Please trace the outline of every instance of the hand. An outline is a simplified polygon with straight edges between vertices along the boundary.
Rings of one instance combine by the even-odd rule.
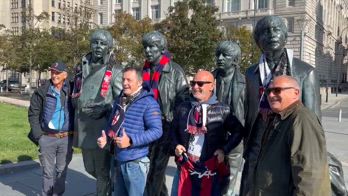
[[[224,153],[221,149],[217,149],[214,153],[214,156],[217,156],[218,162],[219,163],[223,162],[224,160]]]
[[[104,130],[102,130],[102,136],[97,139],[97,143],[100,148],[103,149],[105,146],[107,142],[107,137]]]
[[[119,148],[126,148],[130,146],[131,145],[130,143],[130,139],[126,133],[124,127],[122,130],[122,136],[120,137],[116,137],[115,140],[116,143]]]
[[[182,153],[186,152],[186,151],[185,147],[179,144],[179,145],[176,146],[175,151],[175,155],[179,157],[180,155],[181,157]]]

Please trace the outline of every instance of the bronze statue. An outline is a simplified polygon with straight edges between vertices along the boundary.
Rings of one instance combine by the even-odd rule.
[[[108,151],[100,149],[97,145],[97,140],[100,136],[102,131],[105,127],[110,114],[113,101],[119,94],[122,88],[122,68],[116,63],[114,55],[112,51],[113,43],[113,39],[110,33],[104,30],[97,30],[91,35],[90,42],[91,52],[86,55],[82,58],[82,62],[75,67],[74,88],[72,96],[75,104],[75,129],[76,133],[74,139],[74,146],[81,148],[83,157],[84,165],[87,172],[96,178],[97,182],[97,195],[103,196],[111,194],[111,183],[109,174],[110,170],[110,155]]]
[[[143,75],[144,87],[150,89],[154,92],[155,98],[159,104],[161,109],[162,115],[163,134],[161,138],[152,144],[150,154],[150,164],[151,164],[145,192],[150,196],[168,195],[168,191],[165,182],[165,172],[169,159],[170,154],[169,151],[169,144],[171,140],[169,137],[169,132],[173,118],[173,109],[188,97],[189,91],[188,84],[183,70],[180,65],[172,61],[171,57],[167,49],[167,40],[161,33],[154,31],[144,35],[142,42],[144,47],[144,51],[146,59],[143,70]]]
[[[257,22],[254,32],[254,39],[261,50],[262,54],[258,63],[248,68],[246,72],[246,99],[245,104],[246,108],[245,121],[246,136],[244,140],[245,149],[244,156],[246,161],[244,166],[242,178],[240,195],[248,195],[251,189],[254,169],[260,149],[260,143],[267,123],[274,118],[274,113],[271,111],[264,92],[274,77],[281,75],[288,75],[294,77],[299,83],[301,91],[301,99],[304,105],[316,114],[320,118],[319,82],[317,78],[315,68],[308,64],[294,57],[292,50],[285,48],[287,40],[287,28],[281,17],[275,16],[266,16]]]
[[[216,94],[219,101],[229,106],[231,111],[243,125],[244,122],[244,110],[245,88],[245,76],[240,72],[239,65],[241,61],[241,49],[239,45],[235,42],[231,41],[222,41],[218,46],[215,52],[217,69],[213,72],[216,79]],[[228,158],[229,163],[230,167],[230,172],[229,183],[225,191],[225,195],[233,195],[235,185],[238,173],[242,163],[242,155],[243,147],[241,143],[229,153]]]

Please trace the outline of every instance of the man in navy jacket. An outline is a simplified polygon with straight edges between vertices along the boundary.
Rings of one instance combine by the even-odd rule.
[[[119,195],[123,196],[130,195],[143,195],[146,183],[147,176],[151,162],[147,156],[149,152],[149,144],[162,136],[162,125],[160,108],[153,96],[153,92],[142,87],[142,71],[134,67],[126,67],[123,72],[123,76],[122,80],[123,90],[121,94],[114,104],[112,114],[108,124],[107,133],[102,130],[102,135],[97,141],[99,148],[105,148],[109,140],[112,149],[115,153],[116,165],[116,172],[115,191],[114,195]]]

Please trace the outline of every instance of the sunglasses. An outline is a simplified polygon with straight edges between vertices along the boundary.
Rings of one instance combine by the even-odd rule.
[[[279,95],[282,91],[290,89],[293,89],[298,90],[297,88],[293,87],[276,87],[272,88],[268,88],[265,90],[265,94],[268,96],[271,92],[275,95]]]
[[[192,86],[193,88],[196,84],[200,87],[201,87],[205,84],[208,84],[213,82],[207,81],[190,81],[191,88]]]

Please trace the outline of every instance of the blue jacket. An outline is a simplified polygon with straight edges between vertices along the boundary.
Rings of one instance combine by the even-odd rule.
[[[132,142],[131,146],[127,148],[121,149],[114,145],[115,149],[115,157],[118,161],[123,162],[134,160],[147,156],[149,152],[149,144],[154,141],[158,139],[162,136],[162,126],[161,113],[160,108],[157,102],[153,97],[153,93],[142,89],[139,95],[137,95],[133,101],[129,103],[125,111],[125,115],[124,120],[119,129],[118,136],[121,136],[124,127],[126,133]],[[125,110],[120,105],[120,101],[122,97],[123,93],[121,94],[114,104],[112,114],[109,121],[107,130],[110,130],[112,120],[116,113],[120,110]]]
[[[63,127],[59,130],[53,130],[48,127],[48,122],[51,120],[56,107],[56,98],[52,94],[50,90],[50,86],[52,85],[51,81],[47,82],[42,86],[35,91],[31,98],[30,102],[30,106],[28,112],[28,117],[32,132],[35,139],[38,140],[44,132],[52,132],[50,133],[69,131],[73,130],[73,111],[71,102],[70,91],[70,83],[66,80],[63,87],[61,91],[61,104],[64,108],[64,122]]]

